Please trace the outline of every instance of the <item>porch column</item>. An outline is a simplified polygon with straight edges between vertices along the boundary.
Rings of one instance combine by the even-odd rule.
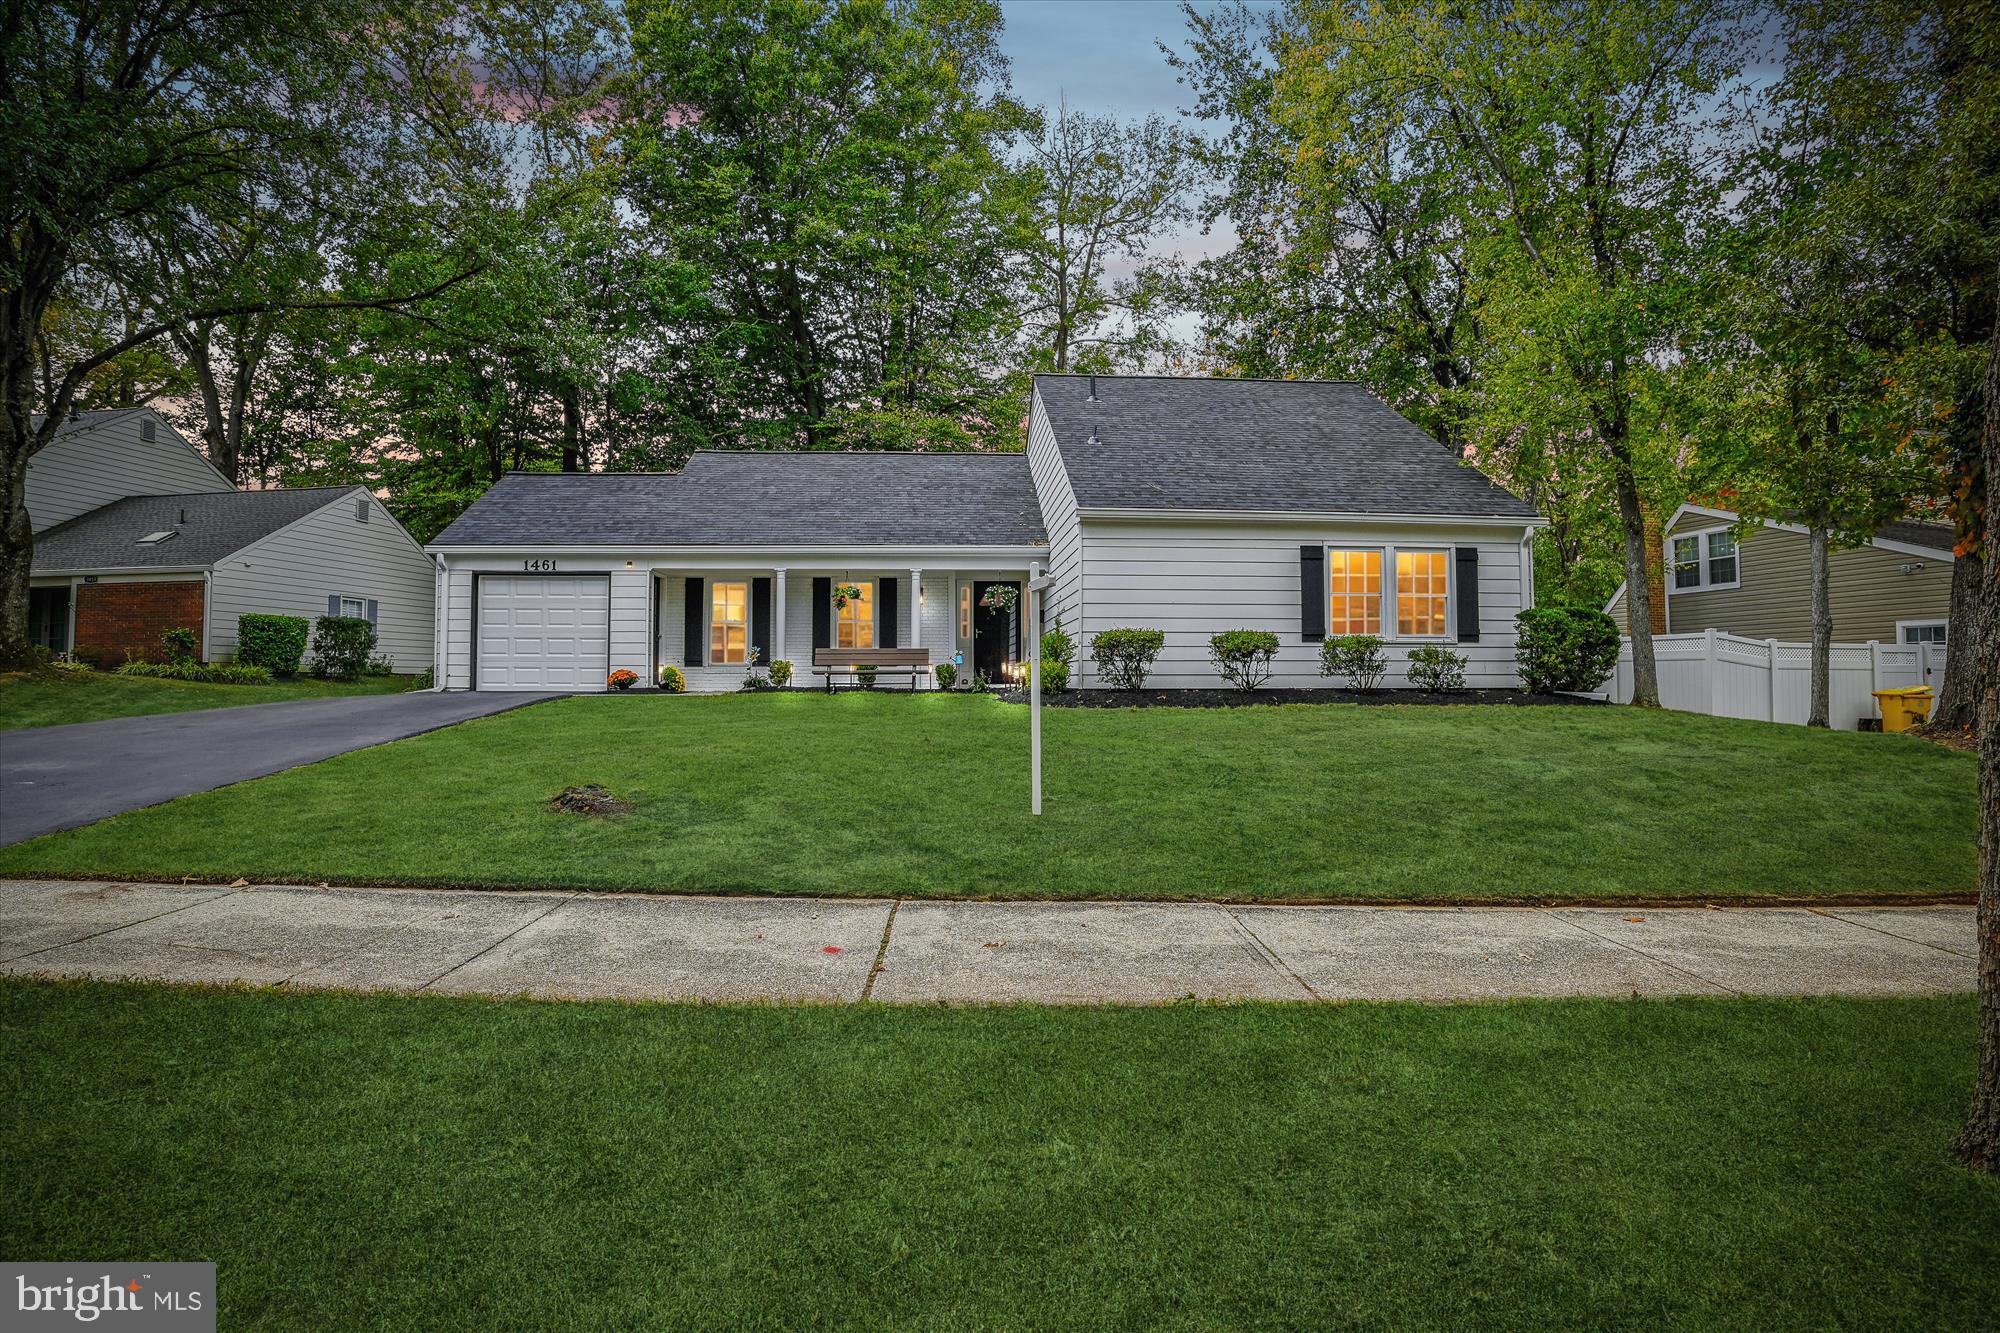
[[[911,625],[908,646],[913,649],[921,647],[922,588],[922,577],[923,571],[919,568],[911,568],[909,572],[910,584],[912,591],[909,604],[911,609]]]
[[[774,641],[767,653],[767,659],[774,661],[782,659],[789,660],[786,648],[785,620],[786,608],[786,589],[787,569],[774,567],[773,574],[772,636]]]

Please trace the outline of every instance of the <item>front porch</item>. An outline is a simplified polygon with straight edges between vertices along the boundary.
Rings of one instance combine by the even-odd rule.
[[[939,569],[913,565],[747,564],[737,567],[656,567],[651,570],[653,651],[649,682],[657,682],[663,664],[681,669],[689,692],[714,693],[740,689],[751,667],[782,660],[792,663],[794,687],[826,684],[813,665],[815,648],[916,649],[928,652],[928,664],[954,663],[962,686],[983,671],[995,684],[1022,655],[1022,602],[1029,569],[1003,566]],[[1017,603],[1005,609],[981,605],[990,587],[1012,586]],[[933,671],[919,671],[915,688],[937,688]],[[860,683],[852,671],[835,673],[836,686]],[[884,676],[887,688],[908,688],[908,678]]]

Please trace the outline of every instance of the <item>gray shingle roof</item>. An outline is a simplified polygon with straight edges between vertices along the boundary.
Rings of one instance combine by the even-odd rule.
[[[1953,552],[1956,542],[1955,531],[1951,524],[1911,520],[1901,520],[1879,527],[1875,535],[1878,540],[1886,540],[1937,551],[1948,556]]]
[[[133,497],[118,500],[49,528],[35,538],[33,570],[36,574],[140,567],[181,568],[209,566],[263,537],[361,487],[345,486],[254,491],[232,491]],[[140,544],[142,536],[172,529],[176,535],[158,543]]]
[[[1531,519],[1537,512],[1474,469],[1458,463],[1444,447],[1356,383],[1347,382],[1250,380],[1096,375],[1096,402],[1089,401],[1093,376],[1037,375],[1035,381],[1080,507],[1360,514],[1448,515]]]
[[[434,540],[446,546],[605,545],[610,546],[843,545],[1026,545],[1047,541],[1026,458],[1021,454],[697,451],[680,473],[515,473],[501,479]]]

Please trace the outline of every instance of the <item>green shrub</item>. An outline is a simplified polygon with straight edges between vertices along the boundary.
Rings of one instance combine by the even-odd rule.
[[[234,685],[269,684],[274,677],[263,667],[232,663],[201,664],[190,660],[156,663],[134,660],[125,663],[117,669],[117,674],[130,677],[141,677],[203,683]]]
[[[1273,662],[1280,645],[1277,634],[1268,631],[1232,630],[1214,635],[1210,640],[1210,656],[1218,672],[1238,690],[1253,691],[1270,677]]]
[[[1531,608],[1516,614],[1519,631],[1516,656],[1524,688],[1535,693],[1582,692],[1598,688],[1616,669],[1621,645],[1618,624],[1610,615],[1592,608]]]
[[[170,663],[191,663],[195,661],[200,639],[191,627],[175,627],[162,632],[161,641],[166,660]]]
[[[954,689],[958,676],[958,668],[954,663],[947,662],[937,664],[933,669],[939,688],[948,691]]]
[[[311,645],[314,656],[313,674],[329,680],[352,681],[361,678],[376,643],[375,627],[367,620],[359,617],[321,616],[315,622]]]
[[[871,690],[875,688],[877,679],[877,668],[872,665],[857,667],[856,676],[859,683],[863,688]]]
[[[775,688],[784,688],[790,685],[793,674],[793,665],[789,660],[779,659],[769,663],[769,683]]]
[[[263,667],[277,677],[288,678],[297,674],[307,647],[310,622],[304,617],[252,613],[239,616],[236,661],[240,664]]]
[[[370,676],[383,677],[395,674],[393,657],[386,654],[379,654],[368,657],[363,668],[363,674]]]
[[[1064,630],[1060,615],[1055,621],[1054,627],[1041,635],[1040,648],[1042,661],[1060,661],[1066,668],[1074,664],[1077,651],[1076,640]]]
[[[1091,656],[1102,679],[1113,688],[1141,690],[1152,666],[1163,649],[1165,638],[1164,632],[1156,629],[1132,628],[1115,628],[1099,632],[1091,641]]]
[[[1381,638],[1369,635],[1349,635],[1330,638],[1323,642],[1320,654],[1320,674],[1330,677],[1338,675],[1345,678],[1350,688],[1360,691],[1373,691],[1387,673],[1388,665]]]
[[[420,690],[430,690],[434,688],[435,684],[433,668],[427,667],[420,673],[414,677],[406,688],[413,691]]]
[[[1040,664],[1041,687],[1046,692],[1062,692],[1067,690],[1069,685],[1070,668],[1068,664],[1062,661],[1050,658],[1043,658]]]
[[[672,664],[664,664],[659,668],[658,679],[659,688],[663,691],[676,694],[685,692],[686,686],[685,677],[681,669]]]
[[[971,692],[978,693],[988,692],[990,685],[988,678],[983,671],[976,671],[970,688]]]
[[[1413,649],[1409,655],[1409,679],[1415,687],[1427,693],[1439,693],[1461,691],[1466,688],[1465,668],[1468,658],[1445,647],[1432,645]]]

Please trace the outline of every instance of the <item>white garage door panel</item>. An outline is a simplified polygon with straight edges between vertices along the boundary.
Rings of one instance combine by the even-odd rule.
[[[609,578],[604,576],[485,577],[478,580],[478,661],[476,687],[482,690],[560,690],[597,693],[606,689],[609,623]]]

